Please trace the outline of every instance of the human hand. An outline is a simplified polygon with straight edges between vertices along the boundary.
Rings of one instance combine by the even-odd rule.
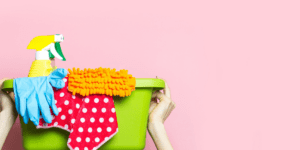
[[[163,90],[164,93],[157,91],[152,94],[152,99],[150,104],[149,113],[148,126],[148,130],[158,150],[173,150],[173,148],[169,140],[165,129],[163,124],[170,114],[175,107],[175,103],[171,100],[170,90],[166,82],[165,83],[165,87]],[[159,99],[159,102],[156,100]]]
[[[0,80],[0,88],[1,88],[0,91],[0,112],[7,110],[15,110],[14,105],[14,100],[13,96],[14,98],[13,92],[3,92],[1,89],[2,89],[2,85],[5,80],[9,80],[8,78],[4,78]]]
[[[23,118],[25,124],[27,124],[29,119],[37,126],[39,122],[40,112],[44,120],[48,123],[52,123],[52,118],[49,106],[50,106],[54,114],[58,116],[58,110],[55,104],[54,95],[52,86],[59,89],[65,86],[65,82],[61,79],[67,75],[67,70],[60,68],[54,71],[48,76],[36,77],[18,78],[14,80],[14,84],[15,102],[17,111]]]
[[[161,123],[163,124],[173,110],[176,106],[174,102],[174,101],[171,100],[171,97],[170,90],[166,82],[165,83],[165,87],[163,90],[164,93],[163,93],[159,91],[155,91],[152,95],[152,99],[150,103],[149,114],[149,123]],[[159,99],[159,102],[156,100]]]
[[[9,94],[1,90],[2,89],[2,85],[5,80],[8,80],[5,78],[1,80],[0,79],[0,149],[2,149],[2,147],[9,132],[15,121],[17,117],[17,111],[16,111],[14,103],[11,97],[9,96],[13,96],[13,92],[12,92]]]

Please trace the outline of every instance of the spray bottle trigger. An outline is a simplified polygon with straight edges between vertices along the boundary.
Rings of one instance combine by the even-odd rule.
[[[63,54],[61,48],[60,43],[58,42],[55,43],[55,48],[58,54],[63,58],[62,61],[66,61],[66,59]]]
[[[50,46],[50,52],[57,58],[61,60],[63,59],[57,52],[55,48],[55,47],[54,43],[51,43]]]
[[[58,54],[62,57],[62,61],[66,61],[66,60],[63,54],[61,49],[60,44],[61,43],[57,42],[55,44],[55,49]],[[50,50],[49,52],[49,58],[54,59],[55,57],[51,52]]]

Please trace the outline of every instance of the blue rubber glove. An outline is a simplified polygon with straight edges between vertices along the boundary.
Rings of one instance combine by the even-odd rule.
[[[40,114],[42,114],[43,119],[48,123],[52,123],[52,118],[50,110],[50,106],[55,115],[58,115],[58,110],[55,104],[54,96],[54,92],[52,86],[58,89],[62,88],[66,85],[62,79],[67,75],[67,70],[63,69],[64,68],[59,68],[54,71],[48,76],[36,77],[32,77],[20,78],[14,79],[14,85],[15,103],[17,111],[23,118],[25,124],[27,124],[29,119],[36,125],[38,125],[39,121]]]

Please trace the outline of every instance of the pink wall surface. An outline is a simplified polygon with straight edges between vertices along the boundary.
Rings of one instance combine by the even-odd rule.
[[[241,0],[173,1],[111,1],[107,2],[93,1],[76,2],[72,1],[7,1],[0,2],[0,42],[1,46],[0,61],[1,67],[0,78],[7,77],[14,78],[27,76],[31,63],[34,59],[34,51],[25,50],[28,44],[34,36],[62,33],[66,39],[61,45],[67,59],[66,63],[57,60],[57,66],[65,68],[77,67],[84,68],[108,67],[119,69],[128,69],[131,74],[139,78],[155,78],[156,75],[165,78],[171,89],[172,98],[177,106],[165,123],[166,129],[170,140],[175,149],[220,150],[300,150],[300,72],[299,68],[300,42],[300,16],[299,1],[295,0]],[[18,120],[13,127],[2,149],[7,150],[22,149],[22,141],[20,123]],[[156,149],[151,137],[147,134],[146,150],[152,150]]]

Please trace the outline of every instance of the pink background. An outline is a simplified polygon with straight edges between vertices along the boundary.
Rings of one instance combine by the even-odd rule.
[[[61,33],[65,36],[65,40],[61,45],[67,59],[66,63],[57,60],[57,66],[65,68],[77,67],[84,68],[109,67],[119,69],[128,69],[130,73],[139,78],[153,78],[157,75],[166,79],[171,89],[172,98],[178,106],[165,123],[170,140],[175,149],[228,150],[280,150],[284,149],[293,150],[300,149],[300,93],[300,72],[299,68],[300,58],[300,42],[299,0],[254,0],[242,1],[238,0],[176,1],[125,1],[95,2],[85,1],[84,3],[59,1],[44,2],[38,1],[11,1],[7,0],[0,3],[0,18],[1,68],[0,77],[25,77],[34,58],[34,51],[25,50],[28,44],[34,36]],[[7,150],[16,149],[22,149],[21,128],[17,120],[7,139],[3,149]],[[152,150],[157,149],[148,135],[145,149]]]

